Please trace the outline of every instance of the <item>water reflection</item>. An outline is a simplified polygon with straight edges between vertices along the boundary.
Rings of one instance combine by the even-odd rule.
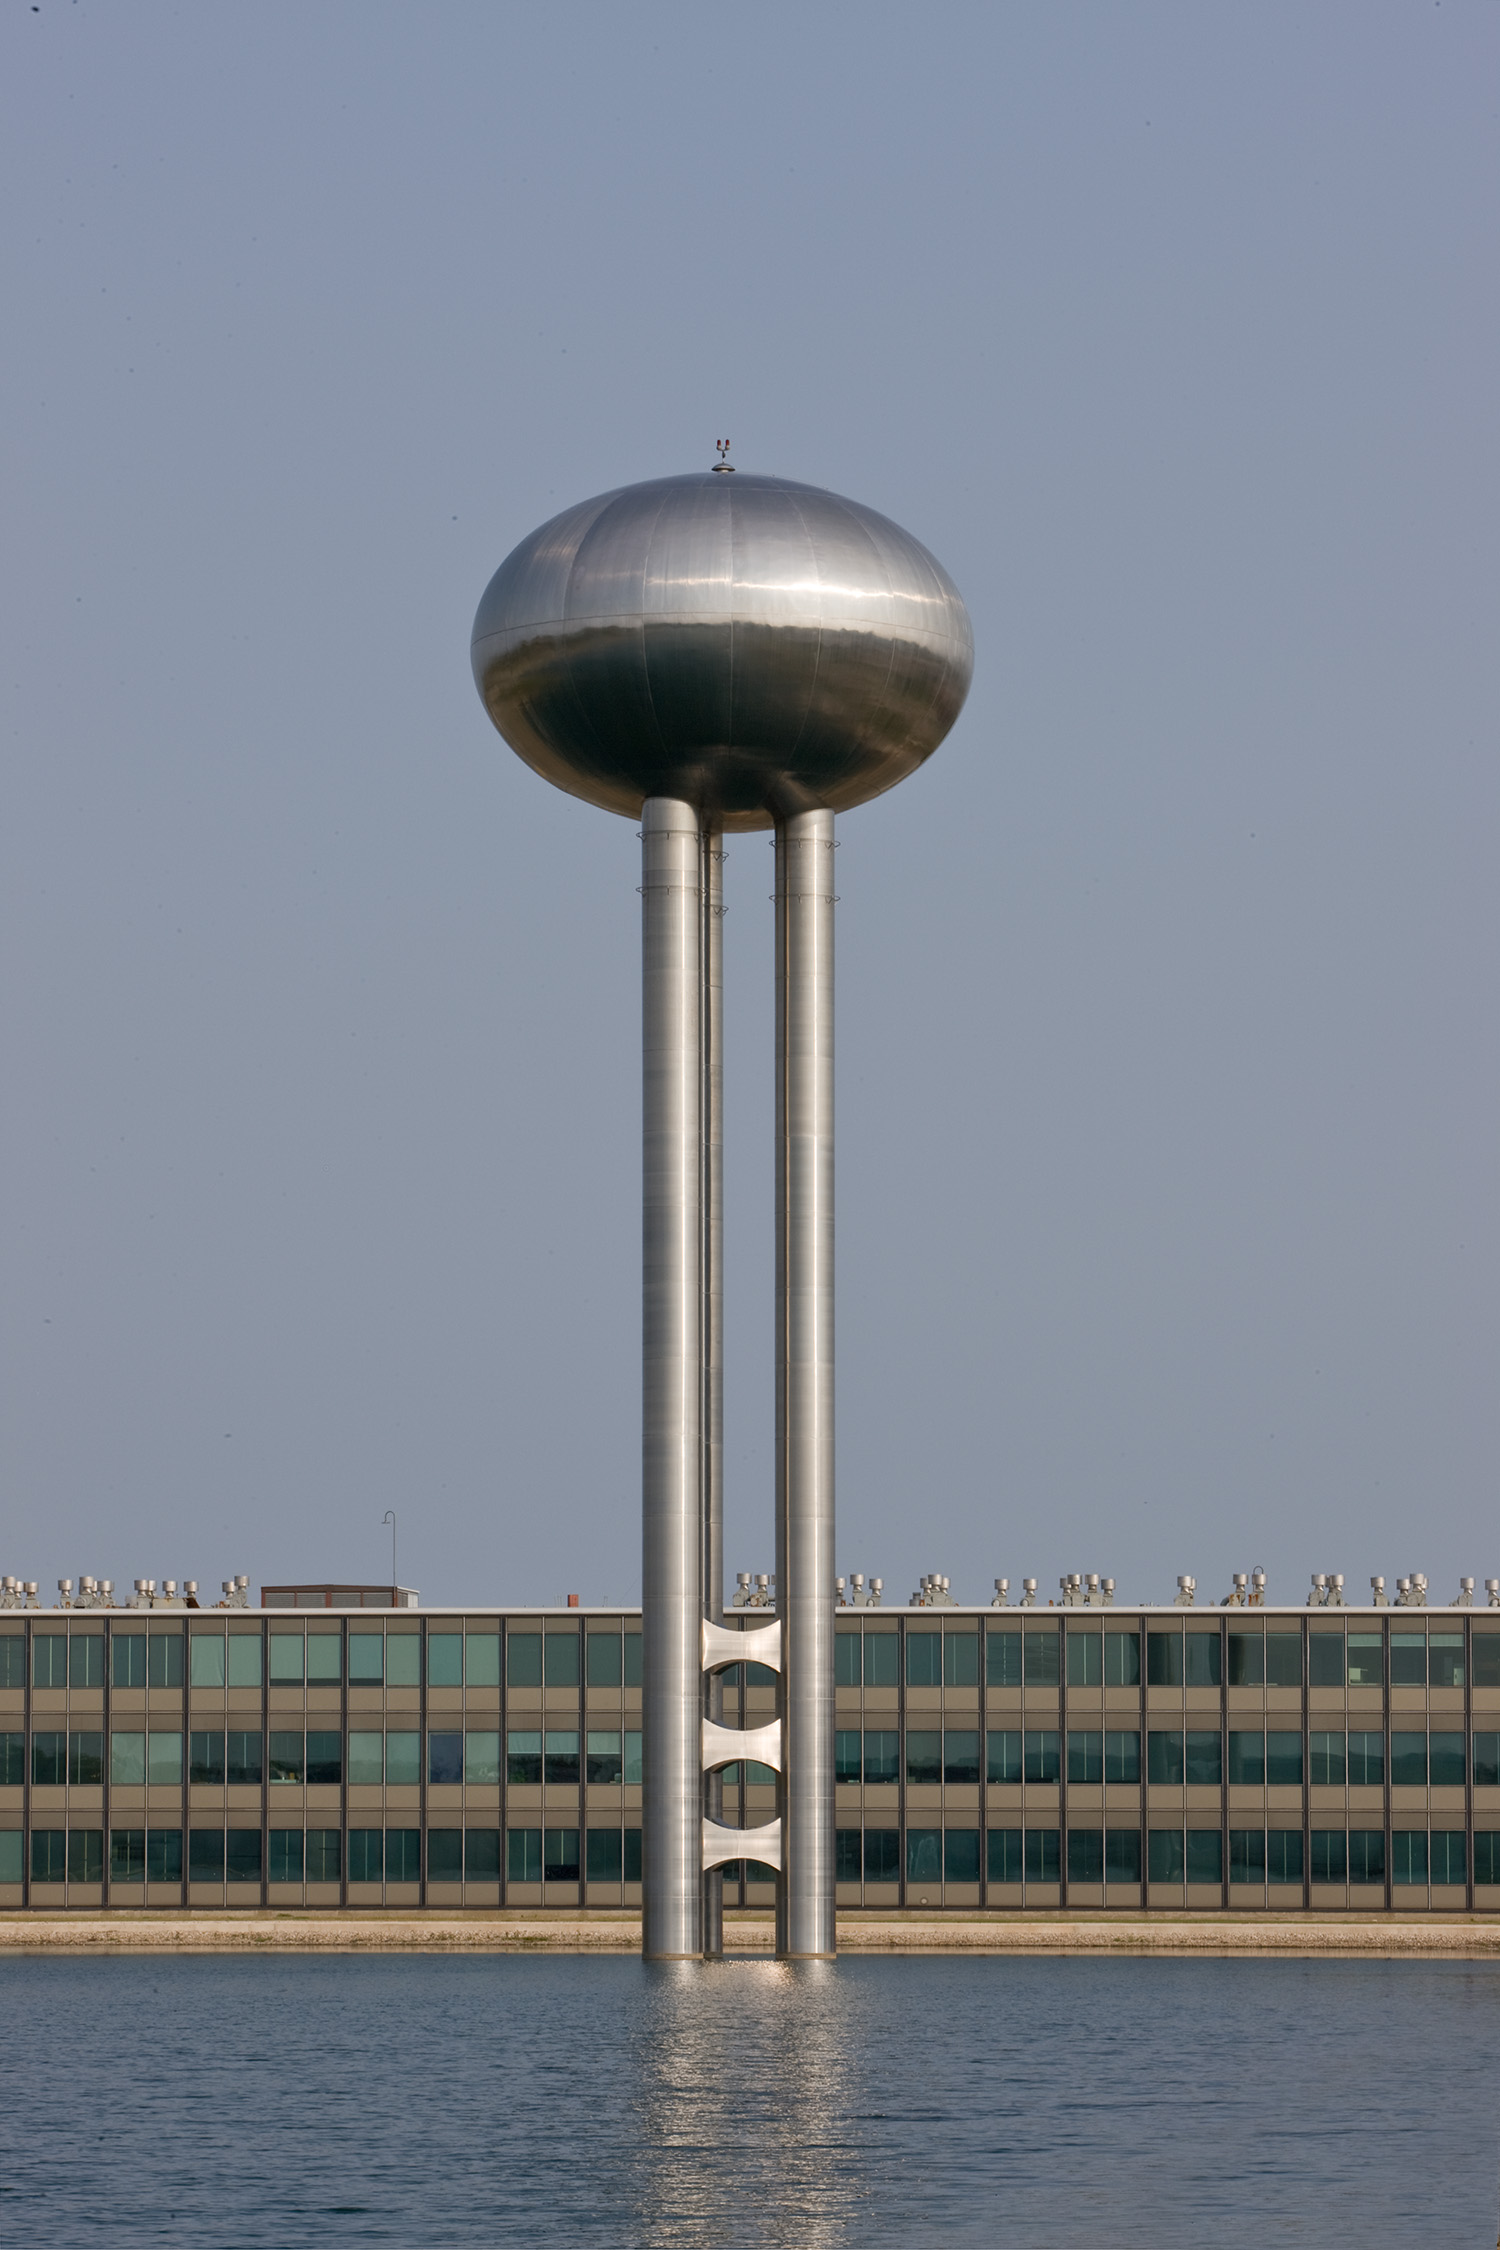
[[[638,2056],[635,2207],[640,2241],[653,2246],[704,2246],[704,2250],[837,2250],[854,2239],[852,2220],[863,2202],[857,2153],[849,2132],[860,1995],[834,1964],[734,1961],[664,1964],[649,1968]]]

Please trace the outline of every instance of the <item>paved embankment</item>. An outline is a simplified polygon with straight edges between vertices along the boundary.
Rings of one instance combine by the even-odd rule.
[[[640,1944],[640,1922],[635,1916],[436,1912],[422,1913],[161,1913],[0,1917],[0,1951],[293,1951],[636,1952]],[[1500,1955],[1500,1917],[1398,1919],[1383,1917],[1149,1917],[1068,1921],[1006,1917],[951,1920],[871,1916],[840,1918],[839,1949],[849,1953],[984,1953]],[[769,1914],[727,1918],[726,1941],[729,1952],[770,1954],[774,1932]]]

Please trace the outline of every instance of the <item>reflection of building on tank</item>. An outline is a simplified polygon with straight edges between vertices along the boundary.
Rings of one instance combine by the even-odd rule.
[[[890,789],[929,757],[961,711],[972,671],[972,631],[959,593],[928,551],[884,516],[823,490],[732,469],[723,439],[714,470],[622,488],[564,511],[513,550],[482,597],[471,641],[475,680],[494,724],[527,763],[561,789],[642,823],[644,928],[643,1641],[647,1765],[643,1811],[645,1952],[666,1958],[720,1949],[718,1866],[751,1858],[778,1868],[778,1950],[795,1957],[834,1951],[833,1000],[833,816]],[[745,1653],[722,1623],[721,1359],[721,950],[723,832],[775,829],[777,941],[777,1621],[757,1634],[757,1659],[781,1674],[780,1716],[750,1734],[720,1725],[716,1675]],[[750,1758],[779,1770],[778,1817],[750,1831],[721,1822],[718,1773]]]

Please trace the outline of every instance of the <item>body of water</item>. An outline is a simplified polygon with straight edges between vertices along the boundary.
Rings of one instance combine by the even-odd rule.
[[[0,2240],[57,2250],[105,2242],[236,2250],[372,2243],[418,2250],[508,2242],[805,2250],[981,2243],[1036,2250],[1302,2245],[1490,2250],[1496,2240],[1500,2133],[1500,1967],[1452,1960],[875,1958],[794,1970],[759,1960],[660,1970],[626,1959],[416,1955],[9,1957],[4,1963],[4,2097],[0,2104]]]

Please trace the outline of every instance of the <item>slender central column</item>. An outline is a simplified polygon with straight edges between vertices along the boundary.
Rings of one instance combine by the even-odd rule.
[[[703,1612],[702,1158],[700,1016],[702,938],[700,833],[697,812],[685,802],[653,797],[643,808],[643,1666],[643,1952],[647,1958],[678,1958],[702,1951],[701,1625]]]
[[[723,1152],[722,902],[723,834],[708,828],[702,836],[700,1029],[702,1162],[702,1430],[703,1614],[710,1622],[723,1623],[723,1347],[722,1208]],[[717,1867],[703,1874],[703,1947],[706,1955],[718,1957],[723,1951],[723,1874]],[[716,1771],[704,1780],[704,1811],[715,1821],[722,1815],[722,1775]],[[712,1674],[705,1687],[705,1714],[714,1721],[722,1720],[723,1694],[719,1674]]]
[[[776,827],[777,1102],[777,1602],[783,1633],[782,1877],[778,1889],[777,1951],[784,1957],[827,1957],[835,1951],[833,1634],[834,1630],[833,815],[822,809],[789,817]]]

